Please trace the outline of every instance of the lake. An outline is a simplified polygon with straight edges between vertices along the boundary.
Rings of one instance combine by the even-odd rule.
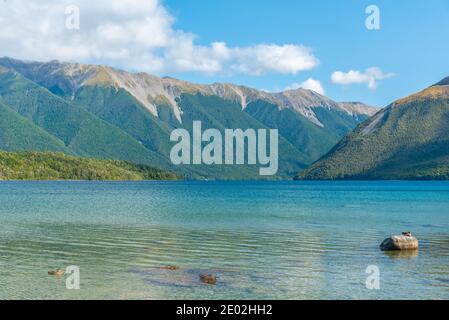
[[[182,181],[178,182],[0,182],[0,299],[449,299],[449,182],[199,182]],[[420,240],[420,251],[390,253],[380,252],[379,245],[385,237],[411,230]],[[80,290],[66,290],[66,276],[59,277],[49,276],[47,272],[71,265],[80,267]],[[376,266],[380,273],[380,291],[366,288],[368,266]],[[219,278],[216,286],[201,284],[199,274],[213,274]],[[179,266],[179,270],[171,271],[160,268],[169,265]]]

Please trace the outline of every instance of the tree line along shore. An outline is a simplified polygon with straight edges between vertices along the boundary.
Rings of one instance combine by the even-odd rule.
[[[174,173],[146,166],[124,161],[112,160],[104,160],[69,156],[62,153],[48,152],[6,152],[0,151],[0,180],[89,180],[110,181],[129,180],[133,181],[146,180],[178,180],[181,178]]]

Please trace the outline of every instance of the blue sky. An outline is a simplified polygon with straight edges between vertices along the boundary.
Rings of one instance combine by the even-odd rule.
[[[269,90],[280,90],[294,83],[300,83],[309,78],[320,80],[328,96],[338,101],[347,100],[362,101],[381,107],[400,97],[422,89],[449,75],[449,0],[410,1],[392,0],[379,1],[341,0],[332,1],[324,0],[307,1],[289,0],[253,0],[199,1],[165,0],[165,5],[176,19],[175,24],[176,28],[195,33],[199,44],[206,44],[217,40],[224,41],[230,46],[246,46],[259,43],[292,44],[301,44],[312,48],[314,54],[320,61],[320,65],[310,70],[301,72],[295,75],[288,75],[272,73],[259,76],[243,75],[205,75],[194,73],[174,74],[187,80],[199,82],[227,81]],[[379,67],[383,72],[396,74],[395,76],[378,82],[377,90],[370,90],[364,84],[341,85],[333,84],[330,79],[332,73],[338,70],[346,72],[352,69],[363,71],[370,67]],[[369,30],[365,27],[366,7],[372,4],[377,5],[380,10],[381,30]]]
[[[144,71],[161,76],[169,76],[200,83],[229,82],[271,91],[277,91],[300,86],[324,90],[326,95],[337,101],[361,101],[381,108],[397,99],[422,89],[449,75],[449,0],[312,0],[61,0],[0,0],[0,55],[29,60],[47,61],[55,59],[73,62],[101,64],[131,71]],[[364,24],[368,16],[365,11],[369,5],[376,5],[380,11],[380,30],[368,30]]]

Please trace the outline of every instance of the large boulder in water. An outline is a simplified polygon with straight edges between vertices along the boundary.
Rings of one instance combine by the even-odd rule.
[[[387,251],[408,250],[415,250],[419,248],[419,243],[417,239],[418,238],[413,237],[410,232],[405,232],[400,236],[392,236],[384,240],[380,246],[381,251]]]

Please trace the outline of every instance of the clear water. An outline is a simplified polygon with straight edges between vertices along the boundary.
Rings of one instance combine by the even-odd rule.
[[[392,299],[449,299],[449,183],[445,182],[139,182],[102,183],[92,182],[0,182],[0,299]],[[386,254],[377,248],[386,236],[412,230],[421,242],[420,252]],[[65,286],[66,277],[47,276],[48,271],[71,265],[79,265],[81,273],[81,290],[67,290]],[[377,265],[380,271],[380,290],[368,290],[365,285],[368,265]],[[214,286],[203,285],[199,280],[200,273],[218,275],[218,284]],[[174,264],[182,269],[176,271],[166,271],[158,267]]]

